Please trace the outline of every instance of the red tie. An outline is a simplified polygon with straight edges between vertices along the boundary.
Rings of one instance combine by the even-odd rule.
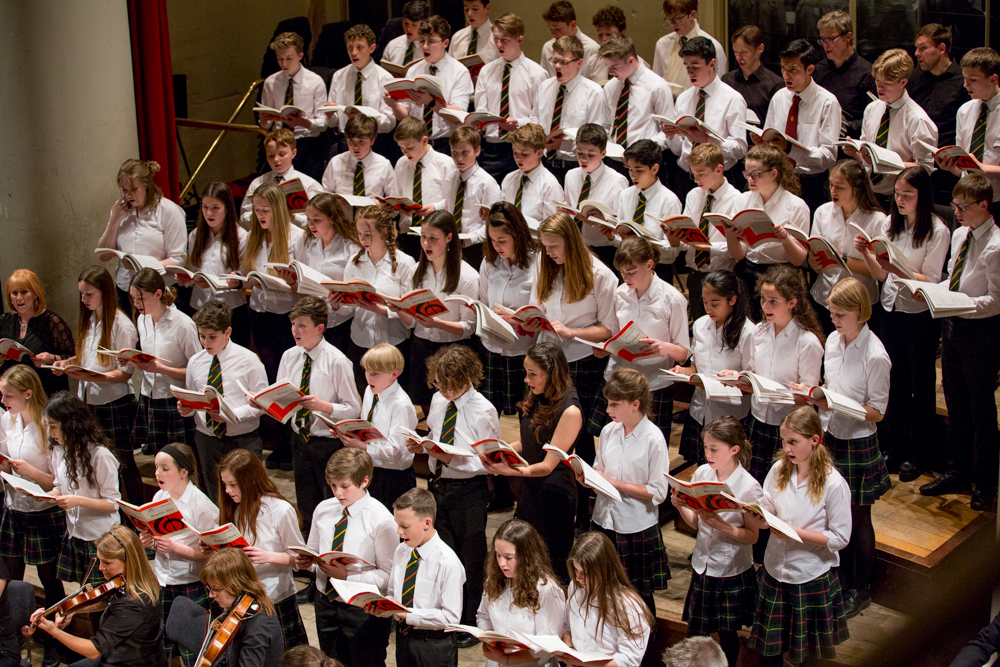
[[[798,112],[799,110],[800,99],[799,95],[794,95],[793,101],[789,110],[785,128],[785,134],[792,139],[797,139],[797,128],[799,116]]]

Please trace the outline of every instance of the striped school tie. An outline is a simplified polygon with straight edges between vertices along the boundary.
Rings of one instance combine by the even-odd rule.
[[[881,118],[877,133],[875,142],[879,147],[886,148],[888,141],[890,122],[890,117],[891,107],[887,104],[884,112]]]
[[[354,89],[354,105],[362,105],[362,85],[363,79],[362,75],[359,70],[356,74],[356,79]]]
[[[365,191],[364,168],[362,162],[359,160],[356,165],[354,173],[353,188],[352,193],[356,196],[365,196]]]
[[[714,200],[714,195],[709,194],[705,205],[703,209],[699,223],[699,227],[703,234],[707,237],[709,236],[709,226],[704,216],[711,211],[711,207]],[[695,254],[695,264],[700,270],[709,263],[710,257],[710,252],[706,250],[700,250],[696,249]]]
[[[404,58],[403,65],[409,64],[413,60],[414,54],[414,41],[408,41],[407,47]]]
[[[986,138],[986,131],[989,113],[989,108],[987,102],[981,100],[979,114],[973,132],[969,152],[978,160],[982,161],[984,158],[984,154]]]
[[[959,291],[960,284],[962,275],[973,236],[971,229],[964,240],[954,266],[949,282],[949,291]]]
[[[466,180],[460,177],[459,185],[457,190],[454,208],[454,212],[453,216],[457,226],[457,231],[461,234],[462,228],[462,221],[464,202],[466,191]]]
[[[379,402],[379,394],[373,394],[373,398],[371,406],[367,416],[367,421],[371,423],[374,415],[375,409]]]
[[[577,207],[580,207],[581,205],[589,196],[592,184],[591,176],[588,174],[586,177],[577,202]]]
[[[632,220],[635,223],[643,224],[644,215],[647,201],[644,193],[640,192],[639,197]]]
[[[302,408],[297,411],[295,418],[295,424],[299,430],[299,435],[308,443],[310,436],[309,428],[311,421],[311,411],[305,408]],[[302,371],[299,389],[304,395],[309,395],[311,370],[311,359],[306,352]]]
[[[208,375],[208,384],[216,389],[220,395],[224,395],[220,361],[218,356],[213,356]],[[228,425],[222,421],[218,421],[210,417],[206,416],[206,426],[212,430],[216,437],[220,438],[224,436]]]
[[[283,104],[286,105],[294,105],[294,95],[293,86],[294,80],[290,77],[285,93]]]
[[[413,551],[405,569],[402,594],[400,602],[406,607],[410,607],[413,602],[417,572],[419,568],[420,556],[416,548]]]
[[[475,55],[478,51],[478,30],[474,27],[472,27],[472,35],[467,51],[466,56]]]
[[[522,203],[523,193],[525,186],[529,181],[528,174],[522,174],[519,186],[516,195],[514,204],[516,209],[520,212],[522,209]]]
[[[455,431],[457,423],[457,407],[453,401],[449,401],[442,426],[440,442],[449,445],[453,445],[455,440]],[[434,484],[440,480],[444,464],[442,461],[435,459],[435,468],[431,473],[430,484]]]
[[[346,533],[349,516],[348,508],[343,508],[343,516],[335,525],[333,541],[332,542],[331,551],[338,552],[343,550],[343,544]]]
[[[509,94],[511,67],[511,63],[506,63],[503,71],[502,80],[500,106],[500,117],[507,119],[510,113]],[[509,133],[505,130],[500,133],[501,139],[506,139]]]
[[[696,113],[695,113],[697,120],[704,122],[705,118],[705,114],[707,94],[704,89],[699,89],[698,96],[698,101],[696,107]]]
[[[561,83],[556,99],[549,131],[550,135],[560,127],[561,123],[561,118],[565,95],[566,89],[566,85]],[[557,153],[554,149],[547,152],[549,158],[553,157]]]
[[[624,146],[626,142],[629,99],[631,84],[630,80],[626,79],[623,86],[617,103],[614,123],[613,134],[616,143]]]
[[[427,127],[428,134],[433,133],[433,101],[429,104],[424,106],[423,111],[423,119]],[[430,65],[430,71],[431,75],[436,75],[438,70],[437,65]]]
[[[415,166],[412,190],[412,200],[417,204],[422,206],[422,164],[419,160]],[[422,220],[422,216],[414,214],[411,219],[411,226],[419,226]]]

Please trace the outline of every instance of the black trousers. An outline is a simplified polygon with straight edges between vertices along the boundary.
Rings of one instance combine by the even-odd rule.
[[[756,285],[758,277],[764,274],[771,265],[769,264],[759,264],[744,258],[738,262],[735,268],[736,275],[743,281],[750,296],[750,315],[752,320],[759,323],[762,319],[762,310],[759,295],[756,294]]]
[[[398,626],[396,634],[396,667],[457,667],[457,646],[455,633],[446,633],[441,630],[421,630],[406,626]]]
[[[706,314],[702,299],[702,286],[704,277],[708,272],[693,270],[688,272],[687,277],[687,284],[688,296],[691,320],[696,321]]]
[[[248,308],[254,347],[264,366],[269,384],[276,382],[281,357],[285,350],[295,346],[288,314],[262,312]],[[260,435],[262,439],[273,451],[271,456],[276,456],[279,461],[291,461],[291,455],[286,426],[265,415],[261,417]]]
[[[431,143],[435,151],[447,156],[450,156],[450,141],[448,136],[435,139],[432,140]]]
[[[375,467],[368,489],[369,494],[391,511],[394,501],[407,491],[416,487],[416,476],[412,467],[403,470],[399,470]]]
[[[578,162],[565,160],[557,158],[546,158],[543,161],[545,166],[557,179],[561,186],[565,187],[565,178],[568,171],[579,166]]]
[[[473,243],[462,248],[463,260],[478,272],[481,266],[483,258],[483,243]]]
[[[239,345],[250,349],[252,342],[252,337],[250,319],[249,313],[250,309],[248,305],[242,305],[232,309],[231,321],[232,331],[231,340]]]
[[[294,484],[298,508],[302,518],[304,528],[308,530],[312,525],[312,516],[317,505],[322,501],[333,497],[332,491],[326,481],[325,473],[327,462],[332,454],[343,447],[341,440],[327,437],[311,436],[307,442],[301,435],[293,430],[291,434],[291,444]]]
[[[127,316],[131,318],[133,309],[129,292],[116,287],[118,298],[118,303],[119,307]]]
[[[508,173],[517,170],[517,165],[513,158],[511,144],[504,142],[492,143],[488,141],[483,141],[480,156],[476,162],[500,184]]]
[[[330,146],[329,139],[321,135],[316,137],[305,137],[296,140],[296,153],[293,164],[297,170],[311,177],[316,181],[320,181],[329,158]]]
[[[801,187],[801,192],[800,196],[809,207],[811,215],[814,214],[817,208],[830,200],[829,182],[828,173],[824,172],[825,173],[813,175],[799,175]]]
[[[384,666],[387,654],[387,649],[392,618],[381,618],[367,614],[363,609],[341,602],[330,602],[326,595],[317,592],[314,603],[317,633],[321,650],[328,656],[339,661],[348,667]]]
[[[224,436],[220,438],[208,435],[196,429],[194,437],[199,464],[204,482],[204,489],[209,498],[214,500],[218,497],[219,479],[217,467],[222,458],[231,451],[240,448],[249,450],[259,458],[262,458],[263,448],[259,433],[256,429],[249,433],[236,436]]]
[[[950,463],[945,470],[953,470],[964,476],[970,476],[976,488],[981,491],[994,492],[997,486],[998,451],[1000,447],[1000,436],[997,429],[997,412],[994,394],[1000,369],[1000,346],[997,342],[1000,331],[1000,315],[978,320],[949,318],[944,321],[942,329],[942,383],[949,414],[948,451]]]
[[[466,580],[463,591],[463,601],[462,624],[475,625],[476,614],[482,595],[485,558],[487,553],[486,532],[488,496],[488,486],[485,474],[466,479],[441,479],[429,487],[438,506],[434,527],[444,542],[456,552],[466,570]]]

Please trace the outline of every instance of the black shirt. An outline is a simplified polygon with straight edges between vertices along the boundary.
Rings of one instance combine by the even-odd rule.
[[[952,61],[949,67],[939,76],[916,68],[908,80],[907,90],[912,99],[924,109],[937,126],[939,134],[938,147],[956,144],[956,115],[960,106],[971,99],[965,87],[962,70],[958,62]]]
[[[161,626],[163,621],[162,608],[159,599],[151,602],[145,598],[137,599],[129,597],[122,589],[109,595],[108,605],[101,617],[98,630],[91,640],[101,656],[100,665],[112,667],[167,667],[163,649],[163,638]]]
[[[838,69],[829,58],[817,64],[813,76],[816,83],[831,92],[839,100],[847,122],[847,135],[853,138],[860,138],[864,110],[872,100],[867,93],[876,94],[876,86],[872,71],[872,64],[854,52]]]
[[[72,331],[65,321],[50,310],[46,309],[41,313],[29,319],[24,337],[20,338],[20,319],[16,313],[0,314],[0,337],[14,340],[35,353],[47,352],[67,359],[75,354],[75,345]],[[68,376],[55,377],[49,369],[35,368],[46,394],[51,397],[56,391],[68,390],[69,386]],[[4,360],[0,368],[0,374],[19,362]],[[31,366],[31,362],[26,356],[22,362]]]
[[[243,621],[232,642],[217,664],[221,667],[279,667],[284,650],[284,642],[281,626],[276,615],[269,616],[262,610],[253,616]]]
[[[582,411],[576,390],[570,390],[564,398],[562,403],[556,410],[551,420],[539,428],[537,438],[535,432],[535,427],[531,425],[532,416],[548,401],[544,396],[537,396],[531,411],[520,419],[520,433],[522,448],[522,457],[530,464],[540,463],[548,454],[542,447],[549,444],[564,411],[573,405]],[[530,497],[538,498],[538,493],[558,489],[575,496],[576,490],[576,480],[572,469],[560,462],[553,471],[545,477],[523,478],[519,479],[521,491],[519,498],[525,498],[524,504],[531,504]],[[576,441],[570,449],[570,453],[575,453],[582,438],[593,438],[585,431],[586,415],[584,415],[584,426],[580,431]]]
[[[763,125],[766,118],[769,104],[774,94],[785,87],[784,79],[761,64],[749,77],[745,77],[742,70],[738,67],[722,76],[722,80],[742,95],[747,103],[748,108],[754,111]]]
[[[8,588],[11,578],[5,562],[0,557],[0,580],[3,584],[3,590],[0,596],[0,655],[20,660],[20,648],[17,630],[13,624],[9,602],[9,593]]]

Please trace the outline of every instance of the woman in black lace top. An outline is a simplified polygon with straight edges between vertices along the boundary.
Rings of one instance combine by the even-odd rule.
[[[46,309],[45,291],[37,275],[28,269],[17,269],[8,279],[5,287],[7,304],[11,312],[0,315],[0,338],[13,340],[27,348],[36,356],[32,359],[25,357],[19,362],[6,358],[0,366],[0,374],[16,363],[34,363],[46,394],[50,396],[61,390],[69,390],[68,376],[55,377],[48,369],[36,368],[42,364],[50,365],[57,361],[71,357],[76,353],[72,329],[61,317]]]

